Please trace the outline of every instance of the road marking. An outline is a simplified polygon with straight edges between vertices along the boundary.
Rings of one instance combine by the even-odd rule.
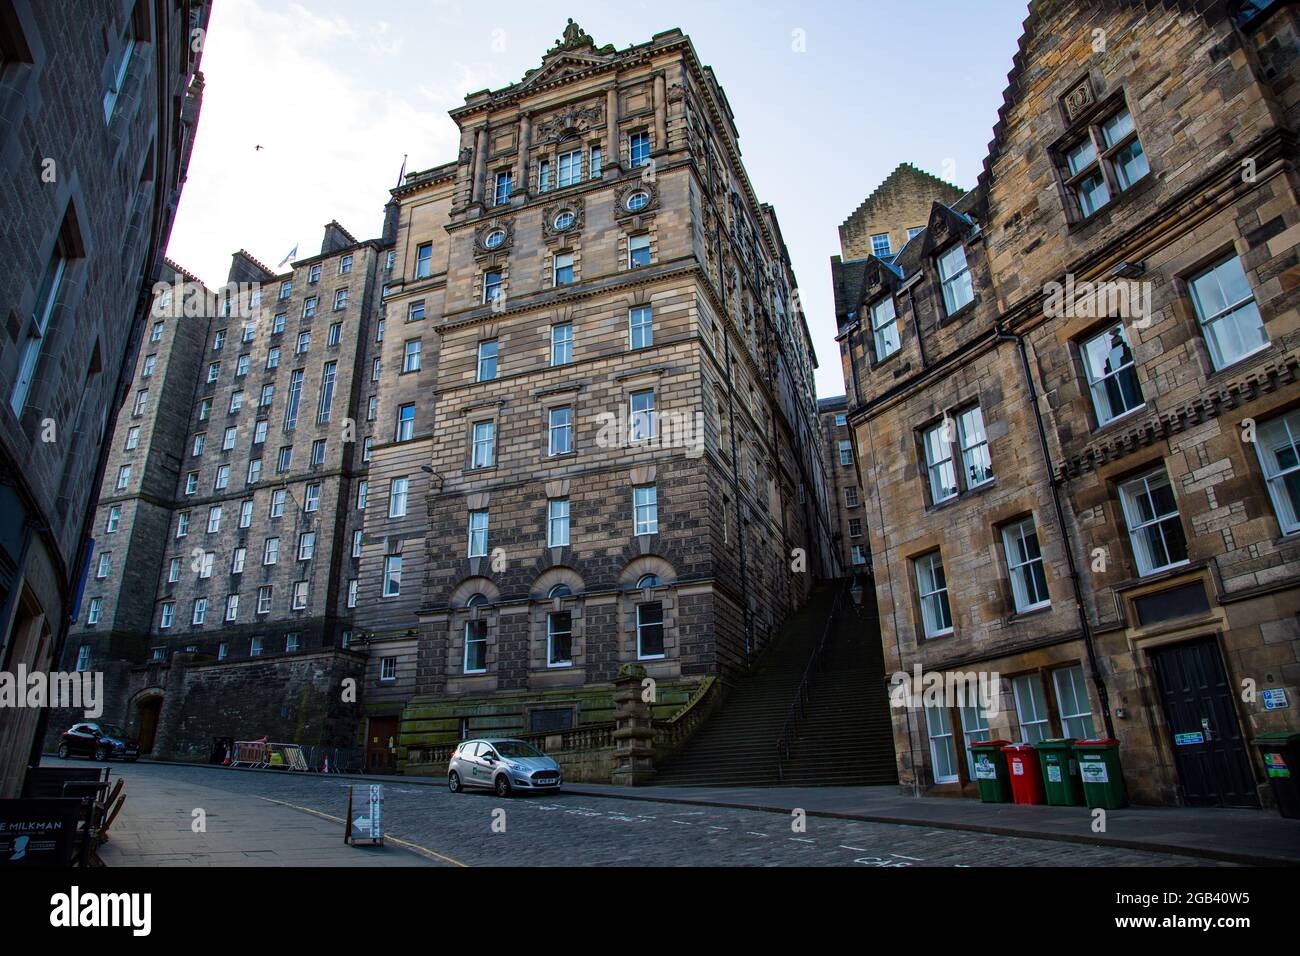
[[[459,867],[468,868],[468,864],[444,855],[425,847],[396,837],[390,834],[385,834],[385,839],[414,852],[427,855]],[[346,824],[346,820],[314,809],[263,796],[259,799],[304,812],[338,823]]]

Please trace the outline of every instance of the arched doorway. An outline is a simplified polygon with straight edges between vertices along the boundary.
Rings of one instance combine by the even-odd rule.
[[[160,694],[143,698],[137,704],[137,718],[139,750],[143,756],[152,753],[155,744],[158,724],[163,698]]]

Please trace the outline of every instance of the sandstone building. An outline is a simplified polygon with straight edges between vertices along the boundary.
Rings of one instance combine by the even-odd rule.
[[[186,173],[197,124],[203,85],[198,63],[210,5],[193,0],[165,4],[120,0],[97,4],[94,16],[70,4],[0,0],[0,172],[7,187],[0,194],[5,268],[0,276],[0,396],[0,663],[3,672],[47,670],[57,663],[95,536],[88,519],[105,461],[103,449],[126,391],[143,324],[148,289],[161,274],[163,254]],[[17,796],[42,718],[39,710],[6,708],[0,716],[0,797]]]
[[[1295,469],[1300,447],[1300,299],[1296,57],[1300,12],[1290,4],[1083,3],[1045,0],[1032,5],[983,172],[971,194],[932,202],[924,229],[891,256],[866,254],[856,233],[833,269],[849,410],[864,486],[884,649],[889,670],[997,675],[996,708],[954,701],[893,709],[900,781],[909,789],[973,790],[968,744],[988,738],[1117,737],[1131,798],[1145,802],[1253,806],[1270,799],[1264,768],[1248,742],[1258,732],[1300,728],[1294,703],[1300,680],[1300,529]]]
[[[853,447],[852,434],[847,421],[848,406],[847,396],[835,396],[817,401],[822,434],[823,467],[826,477],[827,499],[832,538],[841,573],[853,574],[870,573],[870,556],[861,484]]]
[[[454,163],[409,175],[393,195],[398,211],[395,269],[384,299],[389,328],[383,365],[396,384],[379,392],[380,423],[370,470],[377,508],[367,511],[357,623],[367,640],[369,739],[397,735],[407,769],[441,773],[444,748],[470,733],[556,730],[606,722],[611,714],[610,683],[624,664],[641,664],[656,681],[659,712],[677,710],[705,678],[744,671],[831,561],[812,374],[816,362],[774,212],[756,199],[738,157],[737,133],[722,89],[684,35],[674,30],[623,51],[599,46],[572,24],[537,69],[506,89],[474,93],[451,115],[461,129],[461,153]],[[403,374],[412,347],[420,366]]]
[[[76,653],[113,672],[115,719],[148,733],[154,753],[205,760],[215,739],[264,736],[326,747],[364,740],[368,766],[442,773],[445,749],[468,733],[608,729],[612,681],[624,665],[640,665],[656,682],[656,711],[663,716],[749,667],[818,578],[836,574],[813,373],[816,363],[775,212],[756,198],[739,158],[736,129],[723,90],[677,29],[621,51],[598,46],[572,22],[538,68],[508,88],[471,94],[451,115],[461,129],[461,150],[451,163],[408,174],[391,194],[381,239],[359,242],[331,223],[319,254],[279,275],[239,252],[228,280],[248,284],[201,319],[164,326],[149,370],[175,398],[163,414],[121,424],[112,444],[121,463],[158,459],[153,489],[107,474],[96,520],[124,544],[87,593],[98,617],[78,621]],[[360,681],[354,704],[331,692],[350,676]]]

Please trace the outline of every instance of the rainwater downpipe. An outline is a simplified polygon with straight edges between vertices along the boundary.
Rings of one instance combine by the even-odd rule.
[[[1050,454],[1035,385],[1023,336],[1005,331],[1000,324],[995,327],[997,340],[1016,344],[1037,428],[1041,452],[1046,469],[1057,522],[1061,531],[1066,559],[1074,595],[1079,622],[1088,658],[1089,674],[1097,693],[1107,737],[1115,737],[1107,687],[1100,673],[1092,632],[1083,599],[1079,575],[1060,497],[1060,483]]]

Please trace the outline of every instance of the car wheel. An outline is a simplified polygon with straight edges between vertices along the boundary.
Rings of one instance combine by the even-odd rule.
[[[94,749],[94,758],[96,761],[103,762],[107,761],[109,757],[109,749],[101,744]]]
[[[509,797],[512,792],[512,788],[508,778],[504,773],[496,777],[494,789],[497,796],[502,798]]]
[[[61,743],[58,748],[57,755],[60,759],[67,759],[69,755],[69,746],[65,743]]]
[[[448,787],[450,792],[455,793],[460,793],[463,788],[459,774],[455,771],[450,771],[448,778]]]

